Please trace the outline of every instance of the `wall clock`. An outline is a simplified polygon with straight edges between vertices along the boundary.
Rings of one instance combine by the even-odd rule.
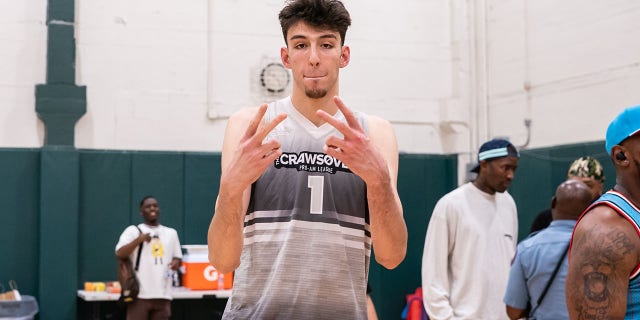
[[[260,77],[260,83],[268,92],[273,93],[283,93],[290,81],[290,75],[287,69],[280,63],[269,63],[261,70]]]

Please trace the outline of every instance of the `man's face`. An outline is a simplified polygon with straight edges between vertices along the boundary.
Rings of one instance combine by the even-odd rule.
[[[292,71],[294,82],[294,91],[303,90],[306,96],[313,99],[319,99],[325,97],[328,93],[337,94],[339,69],[346,66],[349,62],[350,50],[347,46],[342,46],[340,35],[337,31],[333,31],[314,28],[303,22],[298,22],[287,31],[287,47],[281,49],[281,57],[284,65]]]
[[[603,183],[600,181],[590,177],[588,177],[570,176],[569,179],[572,180],[576,180],[581,181],[587,185],[591,190],[593,196],[593,200],[601,196],[603,191]]]
[[[143,203],[140,209],[140,214],[142,215],[143,219],[147,224],[152,225],[157,225],[160,211],[157,200],[154,198],[147,198]]]
[[[481,172],[485,178],[484,180],[485,186],[489,191],[502,193],[508,189],[512,180],[513,180],[518,163],[518,158],[509,156],[486,161],[485,167],[482,167]]]

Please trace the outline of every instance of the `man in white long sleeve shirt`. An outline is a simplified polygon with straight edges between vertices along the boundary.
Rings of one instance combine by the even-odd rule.
[[[519,154],[515,147],[506,140],[496,139],[484,143],[480,149],[478,157],[479,165],[471,171],[478,173],[477,179],[461,186],[441,198],[435,206],[427,231],[422,264],[422,284],[424,296],[424,305],[430,319],[483,319],[487,320],[508,319],[502,300],[509,274],[510,263],[515,254],[518,234],[517,212],[514,200],[506,191],[514,176],[518,163]]]

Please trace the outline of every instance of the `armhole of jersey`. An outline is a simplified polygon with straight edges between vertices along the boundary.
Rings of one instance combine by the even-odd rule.
[[[358,118],[362,119],[360,120],[362,127],[364,131],[367,136],[369,135],[369,115],[367,115],[363,113],[361,113],[362,116]]]

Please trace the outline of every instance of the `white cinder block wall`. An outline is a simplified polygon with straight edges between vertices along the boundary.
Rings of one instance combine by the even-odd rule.
[[[531,148],[604,139],[607,122],[624,107],[640,103],[640,2],[633,0],[603,1],[566,0],[476,1],[437,0],[367,1],[344,0],[354,22],[345,39],[352,49],[352,63],[341,71],[341,95],[350,107],[385,117],[395,124],[400,151],[414,153],[460,153],[462,178],[465,164],[474,160],[476,150],[483,141],[496,136],[508,137],[514,144]],[[77,84],[87,86],[87,113],[77,122],[75,134],[76,148],[104,149],[220,151],[226,118],[237,109],[277,98],[266,94],[258,82],[261,67],[278,59],[283,40],[277,17],[284,1],[214,0],[164,0],[114,1],[76,0]],[[46,82],[46,0],[11,1],[0,0],[0,137],[0,147],[42,147],[44,129],[35,112],[34,85]],[[531,120],[530,131],[525,125],[526,119]]]
[[[0,0],[0,143],[0,147],[38,147],[42,145],[44,140],[44,127],[37,117],[35,110],[35,84],[46,82],[46,43],[47,39],[46,18],[46,0],[32,0],[22,1]]]

